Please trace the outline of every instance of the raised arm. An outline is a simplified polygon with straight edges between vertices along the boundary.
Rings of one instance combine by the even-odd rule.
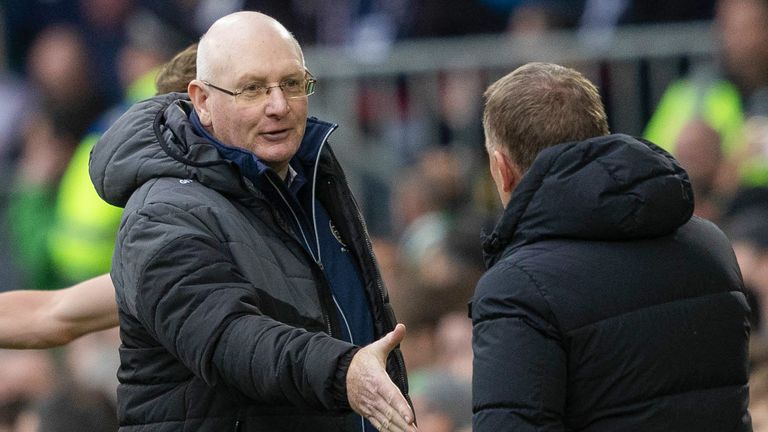
[[[118,322],[114,291],[110,276],[106,274],[88,280],[68,288],[54,291],[41,291],[23,290],[0,293],[0,348],[23,349],[33,349],[48,348],[63,345],[84,334],[116,326]]]

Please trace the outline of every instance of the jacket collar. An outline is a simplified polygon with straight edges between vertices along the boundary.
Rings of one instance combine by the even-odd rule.
[[[623,241],[657,237],[669,234],[690,219],[693,211],[693,194],[687,174],[670,154],[649,142],[620,134],[616,134],[552,146],[542,151],[519,183],[508,205],[492,233],[484,238],[483,245],[487,267],[491,266],[505,253],[536,241],[553,238],[598,241]]]
[[[314,117],[308,117],[304,135],[298,151],[289,163],[296,173],[291,185],[290,191],[294,192],[306,183],[308,177],[318,161],[318,157],[323,145],[338,125],[320,120]],[[198,133],[210,141],[217,149],[224,159],[231,161],[239,167],[243,176],[258,184],[268,172],[275,172],[253,153],[245,149],[224,144],[213,136],[203,127],[194,108],[190,113],[189,118]]]

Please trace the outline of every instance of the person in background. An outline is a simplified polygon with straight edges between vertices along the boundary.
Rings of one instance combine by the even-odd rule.
[[[120,57],[123,64],[125,91],[124,100],[103,114],[95,123],[77,146],[58,187],[54,215],[48,234],[47,249],[53,269],[60,284],[70,285],[110,271],[115,239],[123,209],[105,203],[96,193],[88,175],[88,163],[91,150],[106,129],[133,104],[154,95],[176,91],[184,92],[188,83],[194,76],[194,66],[190,72],[189,67],[171,62],[187,59],[196,60],[196,44],[191,45],[177,55],[167,64],[165,72],[159,72],[161,65],[171,56],[137,36],[123,49]],[[147,32],[157,35],[162,33],[150,20],[145,26]],[[157,88],[157,77],[170,84],[167,88]],[[173,81],[187,74],[187,83]]]
[[[83,335],[117,326],[118,320],[114,289],[111,279],[107,274],[91,278],[68,288],[50,291],[20,290],[0,293],[0,348],[25,349],[38,349],[55,347],[66,344]],[[157,93],[186,92],[187,85],[195,78],[196,70],[197,44],[192,44],[177,54],[160,68],[154,80]],[[117,209],[105,203],[95,196],[101,206]],[[120,211],[114,229],[116,234]],[[93,188],[88,178],[88,189]]]
[[[57,188],[78,141],[89,125],[103,108],[103,103],[90,85],[91,59],[88,55],[84,41],[77,29],[69,26],[57,25],[46,29],[37,37],[30,51],[27,61],[31,82],[40,91],[36,96],[37,107],[24,118],[24,133],[21,154],[15,175],[9,177],[12,184],[7,212],[5,216],[15,261],[20,271],[22,285],[37,289],[48,289],[62,287],[51,269],[51,262],[47,249],[47,228],[52,224],[53,214],[49,209],[55,201]]]
[[[69,384],[58,388],[47,397],[30,407],[20,415],[16,422],[14,432],[77,432],[86,430],[92,432],[111,432],[116,430],[117,426],[114,403],[110,398],[101,392],[78,385]]]
[[[733,167],[731,183],[740,183],[747,187],[763,187],[768,185],[768,163],[763,155],[751,154],[744,130],[745,121],[755,116],[768,116],[768,0],[717,0],[714,27],[720,43],[720,51],[716,64],[696,68],[687,76],[672,83],[664,93],[644,132],[644,137],[674,154],[678,138],[685,125],[692,119],[701,119],[720,135],[722,152]]]
[[[693,216],[693,192],[686,173],[670,154],[649,142],[610,132],[598,90],[580,72],[554,64],[528,63],[495,82],[487,90],[483,120],[490,171],[505,211],[483,244],[488,270],[478,283],[470,306],[473,326],[473,431],[567,430],[574,431],[750,431],[748,371],[749,311],[739,268],[727,238],[711,222]]]
[[[734,249],[747,291],[751,295],[752,317],[753,326],[752,339],[759,338],[765,343],[768,339],[765,326],[768,315],[768,208],[760,206],[743,209],[729,218],[725,229]]]
[[[362,220],[327,140],[336,125],[308,118],[308,99],[316,82],[305,66],[300,45],[278,21],[257,12],[240,12],[218,19],[198,43],[197,78],[188,85],[188,95],[173,93],[137,103],[106,132],[93,149],[89,169],[96,190],[106,202],[125,208],[110,273],[116,288],[122,342],[118,394],[118,414],[122,431],[143,428],[213,430],[372,430],[415,430],[413,413],[407,401],[407,384],[401,355],[396,346],[404,336],[405,326],[396,325]]]
[[[694,214],[717,224],[721,223],[721,219],[728,205],[729,197],[734,191],[735,185],[731,182],[735,177],[731,166],[724,156],[722,148],[720,134],[702,119],[693,118],[687,122],[676,139],[673,155],[688,174],[694,194]]]

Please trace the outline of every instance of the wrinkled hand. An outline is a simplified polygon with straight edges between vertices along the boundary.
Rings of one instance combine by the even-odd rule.
[[[414,415],[409,405],[397,386],[392,381],[386,372],[385,365],[386,359],[390,351],[396,347],[403,339],[405,335],[405,326],[398,323],[394,330],[375,342],[359,350],[354,356],[350,364],[346,377],[347,395],[351,408],[366,418],[380,431],[406,432],[417,431],[414,422]]]

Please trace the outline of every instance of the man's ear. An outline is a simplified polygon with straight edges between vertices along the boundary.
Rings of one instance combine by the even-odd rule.
[[[193,105],[201,122],[204,127],[209,127],[211,124],[211,117],[208,105],[209,100],[208,97],[208,92],[203,88],[204,84],[198,80],[192,80],[188,85],[187,90]]]
[[[504,193],[511,193],[516,187],[522,176],[521,171],[516,163],[512,161],[510,157],[498,149],[493,149],[491,156],[494,160],[493,169],[497,170],[498,177],[501,181],[501,188]]]

